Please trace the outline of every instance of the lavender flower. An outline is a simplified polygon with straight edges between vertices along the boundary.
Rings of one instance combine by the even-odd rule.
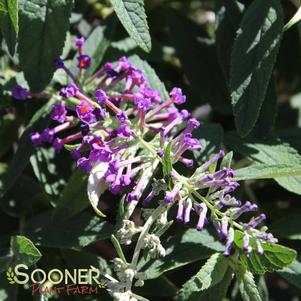
[[[78,68],[82,69],[86,69],[90,68],[91,62],[91,57],[87,55],[83,55],[85,54],[81,55],[77,57],[78,63]]]
[[[54,120],[59,122],[60,123],[64,123],[65,119],[66,119],[67,111],[64,105],[65,104],[59,103],[55,103],[57,104],[54,104],[51,114],[51,118]]]
[[[62,59],[60,58],[56,58],[55,61],[55,67],[56,69],[60,69],[64,68],[64,63]]]
[[[75,46],[80,47],[82,47],[83,46],[85,42],[85,38],[83,37],[79,37],[81,38],[76,38],[74,44],[75,42]]]
[[[171,96],[173,101],[177,104],[179,105],[185,103],[186,101],[186,96],[184,95],[183,94],[181,89],[179,88],[173,88],[171,92],[170,91],[170,96]]]
[[[93,113],[93,108],[87,102],[83,101],[77,106],[76,107],[76,112],[79,119],[83,122],[88,123],[88,124],[96,121],[96,118],[94,114]]]
[[[105,92],[106,91],[104,91],[100,89],[96,90],[95,94],[95,98],[96,98],[98,103],[101,104],[105,102],[108,98],[108,97]]]
[[[179,175],[175,170],[175,163],[180,162],[190,169],[196,164],[189,156],[189,152],[203,148],[200,141],[193,136],[193,131],[201,125],[187,110],[180,110],[176,107],[186,102],[186,97],[180,88],[172,88],[169,99],[163,103],[159,92],[149,86],[142,70],[137,69],[123,56],[115,68],[112,63],[107,63],[88,79],[95,91],[91,91],[88,86],[83,91],[76,79],[80,78],[82,69],[87,69],[91,62],[90,57],[82,53],[84,39],[80,38],[75,41],[79,54],[78,59],[79,75],[75,78],[60,59],[56,59],[56,68],[63,68],[73,82],[60,90],[60,94],[69,105],[71,115],[67,116],[66,107],[61,103],[55,104],[50,117],[61,124],[53,128],[46,128],[40,133],[31,133],[30,138],[35,147],[45,142],[51,143],[57,152],[61,151],[66,144],[75,143],[71,155],[79,169],[84,172],[89,173],[101,164],[106,166],[102,179],[113,194],[121,194],[128,190],[127,201],[131,202],[130,207],[142,198],[144,206],[157,202],[166,209],[177,205],[176,219],[185,224],[192,224],[193,216],[197,217],[196,230],[203,230],[207,222],[213,222],[221,240],[226,243],[224,255],[229,257],[234,247],[234,234],[236,230],[243,232],[243,246],[241,252],[251,253],[254,247],[259,254],[263,254],[263,243],[273,243],[277,241],[265,228],[257,229],[258,225],[267,218],[262,214],[246,223],[239,222],[238,218],[242,215],[256,210],[258,205],[248,202],[242,203],[230,194],[240,185],[234,179],[234,170],[225,167],[212,171],[213,167],[219,166],[218,161],[225,155],[223,150],[211,157],[187,177]],[[165,182],[166,178],[154,181],[150,191],[146,193],[147,185],[157,171],[164,159],[164,152],[168,144],[171,146],[170,155],[172,171],[168,176],[170,183],[169,190]],[[13,94],[23,100],[30,94],[27,90],[18,86]],[[60,139],[60,134],[72,128],[72,132]],[[159,241],[154,235],[146,244],[154,243]],[[162,190],[165,194],[163,201],[159,196]],[[164,253],[160,247],[160,254]]]
[[[12,96],[16,99],[21,100],[25,100],[29,95],[30,94],[28,90],[17,84],[17,86],[16,84],[12,90]]]
[[[42,139],[41,135],[37,132],[34,132],[30,133],[30,139],[34,146],[38,146],[38,145],[42,144]]]
[[[61,89],[60,91],[60,95],[65,98],[73,97],[77,95],[76,94],[79,90],[77,86],[73,83],[71,84],[70,84],[66,87]]]

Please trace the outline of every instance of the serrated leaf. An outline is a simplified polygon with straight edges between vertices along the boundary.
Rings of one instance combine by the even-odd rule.
[[[13,254],[14,259],[14,263],[16,264],[20,263],[28,265],[32,265],[39,261],[42,255],[38,249],[35,246],[32,241],[27,238],[23,236],[13,236],[11,240],[11,247]]]
[[[259,179],[265,179],[272,178],[277,179],[282,177],[297,176],[301,176],[301,166],[292,165],[286,164],[277,164],[273,165],[265,164],[261,164],[255,163],[250,166],[236,170],[235,173],[235,180],[240,181],[238,180]]]
[[[291,264],[296,257],[296,251],[292,249],[285,247],[281,245],[275,244],[262,243],[262,247],[264,251],[264,255],[259,255],[254,251],[247,256],[244,252],[241,252],[240,257],[241,262],[243,266],[253,273],[258,274],[262,274],[267,272],[271,272],[282,269],[282,268]],[[241,250],[243,243],[243,233],[239,231],[235,231],[235,243]],[[254,240],[250,238],[250,244],[256,251],[256,246]]]
[[[264,276],[262,275],[263,276],[259,276],[259,278],[257,282],[256,282],[259,293],[262,300],[263,301],[268,301],[270,300],[269,296],[269,292],[266,281]]]
[[[129,34],[137,44],[139,46],[146,52],[150,52],[151,48],[151,39],[148,28],[147,19],[144,8],[144,0],[111,0],[115,11],[119,19]]]
[[[233,149],[239,153],[255,162],[273,166],[279,164],[284,164],[291,165],[300,166],[301,162],[301,157],[296,150],[289,145],[290,144],[284,143],[279,139],[267,140],[262,142],[251,138],[247,139],[242,139],[236,134],[231,132],[226,135],[225,143]],[[286,177],[276,177],[275,179],[279,185],[292,192],[299,194],[301,194],[301,176],[288,176]]]
[[[19,28],[18,25],[18,1],[16,0],[0,0],[0,29],[8,47],[9,51],[12,56],[14,55],[17,38]]]
[[[106,182],[104,181],[103,177],[108,168],[108,164],[106,163],[101,162],[94,167],[91,172],[88,179],[88,185],[87,187],[88,197],[92,206],[94,210],[98,215],[102,217],[106,217],[98,208],[99,197],[100,197],[107,188],[108,186]]]
[[[138,265],[140,270],[145,271],[148,279],[153,279],[158,277],[164,273],[196,261],[210,257],[213,253],[224,251],[224,247],[207,229],[200,232],[194,229],[190,229],[183,231],[179,231],[172,237],[165,242],[162,242],[166,250],[166,256],[162,259],[141,259]]]
[[[158,76],[155,72],[153,68],[145,61],[141,59],[136,55],[132,55],[134,56],[129,57],[129,60],[135,67],[140,69],[144,71],[144,74],[151,88],[152,88],[159,91],[162,98],[165,101],[169,99],[169,95],[164,84],[165,83],[162,83]]]
[[[67,31],[69,27],[69,19],[73,5],[73,0],[56,0],[52,1],[38,0],[34,1],[20,0],[19,3],[20,30],[19,32],[18,47],[20,66],[32,92],[41,92],[51,80],[55,69],[54,63],[55,59],[61,55],[63,49]]]
[[[284,278],[290,283],[301,289],[301,265],[300,261],[296,260],[294,260],[290,265],[277,272],[279,274]]]
[[[244,275],[238,275],[239,283],[239,289],[243,300],[246,301],[262,301],[256,284],[254,280],[253,274],[249,271],[246,271],[242,274]]]
[[[283,20],[282,8],[279,0],[273,0],[267,1],[255,0],[250,5],[244,15],[242,21],[237,37],[234,43],[231,58],[230,85],[233,110],[235,117],[237,129],[241,136],[246,136],[254,127],[259,115],[262,104],[264,100],[278,51],[282,34]]]
[[[185,283],[177,295],[175,299],[177,301],[187,300],[188,301],[194,300],[198,300],[197,296],[198,296],[200,292],[214,286],[223,280],[224,275],[228,269],[228,263],[226,258],[220,253],[216,253],[211,256],[197,274]]]

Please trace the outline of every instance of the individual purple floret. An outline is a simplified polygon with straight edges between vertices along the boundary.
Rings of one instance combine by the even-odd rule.
[[[186,96],[184,95],[183,94],[181,89],[179,88],[173,88],[171,92],[170,91],[170,95],[174,102],[179,105],[185,103],[186,101]]]
[[[62,88],[60,91],[60,95],[65,98],[74,97],[75,97],[78,91],[79,91],[78,87],[74,84],[72,84],[74,83],[70,84],[66,87]]]
[[[85,54],[78,56],[77,58],[78,64],[78,68],[82,69],[86,69],[90,68],[91,62],[91,57],[87,55],[83,55]]]
[[[55,61],[55,67],[56,69],[60,69],[64,68],[64,63],[62,59],[60,58],[56,58]]]
[[[93,108],[87,102],[83,101],[77,106],[76,107],[76,112],[79,119],[83,122],[88,124],[96,121],[96,118],[94,114],[93,113]]]
[[[54,104],[51,114],[51,118],[54,120],[59,122],[60,123],[64,123],[66,118],[67,112],[67,111],[64,104],[60,103],[55,103],[57,104]]]
[[[38,146],[42,144],[42,139],[41,135],[37,132],[34,132],[30,134],[30,139],[34,146]]]
[[[83,37],[79,37],[81,38],[76,38],[74,43],[76,43],[74,44],[78,47],[82,47],[83,46],[85,42],[85,38]]]
[[[16,84],[12,90],[12,95],[15,99],[22,100],[26,100],[26,99],[30,94],[28,90],[29,89],[24,88],[18,84],[17,85]]]

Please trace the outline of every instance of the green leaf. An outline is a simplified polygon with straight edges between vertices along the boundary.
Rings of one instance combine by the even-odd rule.
[[[17,38],[18,33],[19,29],[18,22],[18,1],[16,0],[0,0],[0,29],[8,47],[9,51],[12,56],[14,55]]]
[[[57,196],[60,192],[61,188],[65,185],[65,181],[61,178],[57,167],[55,163],[56,157],[56,153],[54,148],[45,148],[41,147],[36,149],[34,154],[30,158],[30,162],[32,166],[34,172],[37,178],[44,189],[49,195]]]
[[[243,300],[246,301],[262,301],[256,284],[254,280],[253,274],[249,271],[244,271],[243,275],[238,274],[239,285],[239,289]]]
[[[63,191],[61,196],[58,200],[54,215],[58,220],[65,220],[70,218],[79,213],[90,205],[87,195],[86,191],[87,183],[87,175],[83,174],[78,170],[76,170],[69,180]]]
[[[202,123],[199,129],[195,130],[194,132],[194,136],[199,139],[203,147],[201,150],[197,150],[193,152],[195,158],[199,164],[203,164],[205,162],[214,154],[218,153],[220,150],[221,144],[223,140],[223,128],[218,124],[216,124]]]
[[[231,152],[228,152],[223,158],[220,165],[220,168],[226,167],[227,168],[231,168],[233,155],[233,154],[232,150]]]
[[[258,179],[265,179],[272,178],[277,179],[281,177],[297,176],[301,176],[301,166],[292,165],[286,164],[277,164],[273,165],[265,164],[261,164],[255,163],[250,166],[236,170],[235,173],[235,180],[239,180]]]
[[[213,40],[210,39],[207,32],[203,30],[196,24],[189,19],[173,10],[169,12],[170,24],[170,38],[178,56],[185,74],[189,82],[191,90],[198,102],[193,105],[198,106],[203,103],[210,103],[214,108],[216,110],[224,114],[231,113],[230,94],[224,78],[223,73],[219,64],[216,51],[216,47]]]
[[[269,134],[273,127],[276,119],[277,109],[277,99],[276,88],[273,79],[272,79],[269,84],[267,90],[258,118],[255,126],[252,131],[253,134],[257,137],[261,138],[265,138]]]
[[[238,1],[234,0],[216,0],[216,43],[219,62],[223,71],[225,78],[229,84],[230,70],[231,52],[238,28],[241,21],[242,16],[243,6]]]
[[[117,253],[119,258],[126,264],[128,264],[124,254],[121,246],[118,240],[114,234],[112,234],[111,237],[111,241]]]
[[[188,300],[190,301],[221,301],[226,299],[224,299],[226,296],[227,292],[232,280],[233,273],[232,269],[228,268],[227,272],[224,274],[223,281],[220,282],[214,286],[212,286],[204,291],[193,294],[191,299]]]
[[[171,145],[172,141],[169,141],[169,142],[164,151],[163,160],[162,159],[163,171],[163,175],[164,177],[168,177],[169,174],[172,170],[172,163],[170,153],[171,155]]]
[[[55,0],[51,1],[39,0],[34,1],[20,0],[19,11],[20,23],[20,27],[18,43],[18,48],[20,64],[21,69],[24,71],[24,75],[30,87],[31,91],[36,92],[41,92],[50,81],[55,70],[54,62],[56,58],[60,56],[63,49],[67,31],[69,27],[69,19],[73,5],[73,0]]]
[[[300,7],[295,14],[285,25],[283,29],[283,31],[286,31],[287,30],[295,24],[301,20],[301,7]]]
[[[84,53],[91,57],[91,67],[85,71],[85,78],[93,74],[97,69],[101,63],[108,48],[115,32],[116,24],[116,19],[112,17],[109,17],[104,24],[95,28],[89,36],[84,45]]]
[[[147,19],[144,8],[144,0],[112,0],[112,4],[115,11],[119,19],[129,34],[137,44],[139,46],[146,52],[150,52],[151,48],[151,39],[148,28]]]
[[[31,241],[27,238],[23,236],[13,236],[11,240],[11,247],[13,254],[14,260],[14,264],[18,264],[20,263],[25,264],[30,266],[34,264],[39,261],[42,255],[38,249],[35,246],[32,241]]]
[[[0,0],[3,1],[7,1],[7,5],[10,18],[13,25],[14,30],[17,35],[19,30],[18,19],[18,0]]]
[[[256,284],[260,295],[261,300],[264,301],[268,301],[270,300],[269,296],[269,292],[265,278],[262,274],[261,276],[257,277],[259,278]]]
[[[301,289],[301,264],[299,261],[295,260],[294,260],[290,265],[277,272],[279,274],[284,278],[290,283]]]
[[[19,142],[17,151],[14,156],[9,166],[7,172],[3,176],[2,181],[2,185],[0,184],[0,198],[2,198],[9,189],[11,189],[18,178],[26,167],[29,162],[30,157],[34,149],[30,140],[29,136],[31,132],[38,131],[48,125],[49,119],[48,115],[56,99],[50,99],[47,103],[40,108],[34,115],[26,127],[24,132]]]
[[[300,222],[301,218],[301,214],[295,213],[296,214],[292,214],[284,216],[278,220],[270,226],[270,231],[275,234],[275,236],[280,238],[287,239],[297,240],[301,240],[301,224]]]
[[[256,0],[251,3],[243,17],[241,25],[232,51],[230,77],[230,85],[232,102],[237,128],[241,136],[246,136],[254,127],[259,115],[262,104],[264,100],[278,51],[282,34],[283,20],[283,15],[281,5],[279,0],[274,0],[266,1]]]
[[[194,229],[189,229],[184,232],[181,231],[176,234],[165,242],[162,242],[166,250],[166,256],[162,259],[158,259],[154,260],[150,259],[141,259],[138,265],[140,270],[145,271],[148,279],[153,279],[158,277],[164,273],[196,261],[210,257],[213,253],[224,251],[224,247],[207,229],[200,232]]]
[[[62,221],[58,221],[52,211],[46,212],[36,216],[28,222],[25,228],[26,236],[30,238],[36,245],[39,245],[54,248],[79,249],[99,240],[108,239],[111,235],[113,230],[113,226],[104,221],[99,217],[86,212],[83,212],[67,220]]]
[[[282,268],[291,264],[296,257],[296,251],[292,249],[276,244],[272,244],[262,243],[262,247],[264,251],[264,255],[259,255],[254,251],[247,256],[244,252],[241,252],[240,257],[241,262],[245,268],[253,273],[258,274],[263,274],[267,272],[271,272],[282,269]],[[243,243],[243,233],[239,231],[235,231],[235,243],[241,250]],[[256,250],[256,246],[254,240],[251,238],[250,243],[254,250]]]
[[[163,84],[154,70],[146,61],[140,59],[137,55],[134,55],[130,57],[129,56],[129,60],[135,67],[140,69],[144,71],[145,76],[151,88],[152,88],[159,91],[161,96],[163,100],[167,100],[169,99],[169,95],[166,89],[164,84]]]
[[[225,274],[228,269],[228,261],[221,253],[216,253],[211,256],[197,274],[185,283],[177,295],[175,300],[178,301],[185,300],[189,301],[194,300],[198,300],[198,296],[200,292],[214,286],[223,280]]]
[[[226,135],[225,143],[230,146],[236,151],[246,157],[256,162],[274,166],[279,164],[284,165],[290,165],[300,166],[301,162],[301,157],[296,150],[289,145],[285,143],[278,139],[271,140],[267,140],[263,142],[251,138],[242,140],[237,134],[231,132]],[[288,176],[286,177],[276,177],[275,179],[279,185],[292,192],[299,194],[301,194],[301,176]]]

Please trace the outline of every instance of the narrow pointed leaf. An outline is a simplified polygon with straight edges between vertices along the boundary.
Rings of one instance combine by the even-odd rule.
[[[151,39],[148,28],[147,19],[144,8],[144,0],[112,0],[113,7],[119,19],[129,34],[137,44],[139,46],[145,51],[148,52],[151,50]]]
[[[73,0],[52,0],[54,1],[38,0],[34,1],[20,0],[20,25],[18,50],[19,54],[20,66],[30,87],[33,92],[38,92],[42,91],[52,78],[55,68],[54,63],[55,59],[61,55],[63,49],[67,31],[69,27],[69,19],[73,5]]]
[[[241,136],[246,136],[254,127],[259,115],[262,104],[264,100],[278,51],[282,34],[283,20],[283,15],[281,5],[279,0],[274,0],[266,1],[256,0],[251,3],[243,17],[241,25],[236,39],[234,44],[231,58],[230,85],[233,110],[235,117],[237,129]]]

